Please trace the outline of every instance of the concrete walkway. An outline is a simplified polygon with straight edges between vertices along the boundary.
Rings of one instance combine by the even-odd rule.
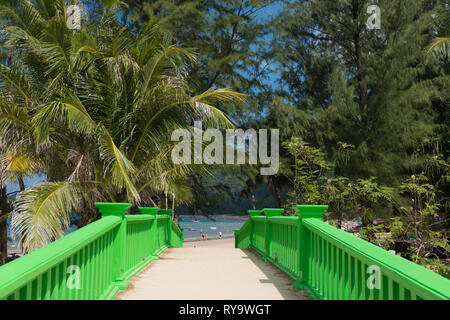
[[[159,260],[153,262],[144,270],[133,278],[127,290],[118,293],[115,299],[152,300],[279,300],[300,300],[309,299],[305,292],[297,290],[292,286],[293,280],[268,262],[262,261],[261,256],[248,249],[243,250],[234,248],[234,239],[224,239],[185,243],[183,248],[170,248],[160,256]]]

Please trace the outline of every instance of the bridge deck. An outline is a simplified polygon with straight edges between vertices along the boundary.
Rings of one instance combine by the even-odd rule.
[[[238,300],[242,299],[257,300],[302,300],[309,299],[306,293],[295,289],[292,285],[293,280],[268,262],[262,261],[261,256],[249,250],[234,249],[234,239],[222,239],[183,244],[185,248],[169,248],[165,253],[161,255],[159,260],[153,262],[144,270],[133,278],[127,290],[118,293],[115,299],[162,299],[167,300],[178,299],[201,300]]]

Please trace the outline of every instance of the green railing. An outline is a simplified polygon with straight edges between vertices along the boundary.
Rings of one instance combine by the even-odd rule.
[[[177,247],[182,247],[182,232],[168,215],[156,215],[160,208],[140,208],[141,215],[129,215],[125,214],[131,205],[126,203],[97,203],[102,218],[54,242],[0,267],[0,299],[27,300],[49,299],[53,300],[62,299],[78,300],[83,299],[112,299],[119,290],[124,290],[128,286],[130,278],[158,257],[168,246]]]
[[[175,223],[172,223],[170,224],[171,230],[169,234],[170,234],[170,246],[173,247],[182,247],[183,243],[183,235],[182,231],[179,226]]]
[[[250,238],[251,231],[250,228],[251,224],[251,220],[249,219],[244,223],[240,229],[235,229],[235,234],[239,233],[239,237],[235,235],[235,247],[238,248],[249,248],[251,243]]]
[[[264,217],[252,217],[252,233],[251,235],[252,247],[256,250],[263,254],[264,254],[265,250],[265,240],[266,222],[266,218]]]
[[[436,273],[341,230],[335,228],[322,221],[322,215],[328,206],[318,206],[296,205],[298,216],[277,216],[269,213],[264,216],[257,216],[253,213],[243,227],[235,232],[236,248],[251,248],[263,255],[263,259],[269,261],[294,279],[294,284],[297,288],[307,290],[313,299],[360,300],[395,300],[450,299],[450,281]]]

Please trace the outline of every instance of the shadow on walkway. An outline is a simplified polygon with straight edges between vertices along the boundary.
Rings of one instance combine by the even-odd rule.
[[[241,258],[251,260],[253,264],[257,266],[264,274],[268,278],[258,280],[262,283],[271,283],[280,293],[284,299],[289,300],[311,300],[311,299],[305,290],[299,290],[293,286],[294,280],[287,275],[271,263],[262,259],[262,256],[257,253],[251,249],[239,249],[246,255]]]

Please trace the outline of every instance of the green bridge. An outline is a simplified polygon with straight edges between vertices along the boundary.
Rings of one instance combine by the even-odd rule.
[[[193,299],[204,298],[196,285],[202,281],[208,297],[228,299],[288,299],[301,298],[298,292],[303,292],[306,299],[373,300],[399,300],[450,299],[450,281],[429,270],[325,223],[321,218],[328,206],[295,205],[298,216],[281,216],[282,209],[251,210],[249,219],[235,234],[234,248],[200,248],[183,246],[182,231],[169,215],[158,208],[140,208],[141,214],[133,215],[127,214],[130,204],[124,203],[96,203],[103,218],[52,243],[0,267],[0,299],[16,300],[21,299],[72,299]],[[274,286],[289,279],[289,288],[278,286],[278,292]],[[186,275],[196,272],[199,277],[192,279]],[[226,285],[233,288],[228,296]],[[260,279],[266,275],[269,279]]]

